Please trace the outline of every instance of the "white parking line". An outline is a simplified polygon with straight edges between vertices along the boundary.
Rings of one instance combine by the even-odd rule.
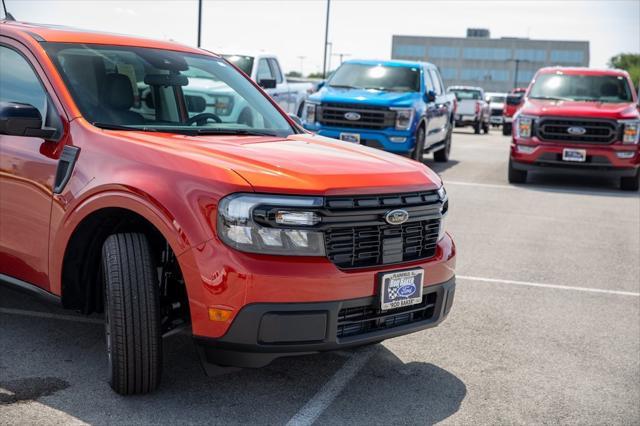
[[[634,292],[593,288],[584,287],[566,286],[562,285],[541,283],[520,281],[499,279],[457,275],[456,278],[466,280],[484,282],[505,284],[534,287],[576,291],[597,293],[601,293],[618,295],[636,297],[640,297],[640,293]]]
[[[85,323],[100,324],[104,324],[104,321],[96,318],[92,318],[69,315],[59,314],[53,314],[44,312],[25,310],[6,308],[0,308],[0,314],[7,314],[27,316],[53,319],[67,321],[71,321]]]
[[[465,186],[482,187],[502,189],[518,189],[518,187],[509,185],[499,184],[494,184],[480,183],[470,182],[452,181],[444,179],[444,183],[447,185],[456,185]]]
[[[340,394],[350,381],[366,364],[374,354],[378,347],[376,346],[370,346],[353,354],[340,369],[336,371],[329,381],[323,385],[321,389],[287,422],[287,426],[307,426],[313,424],[319,417],[332,403]]]

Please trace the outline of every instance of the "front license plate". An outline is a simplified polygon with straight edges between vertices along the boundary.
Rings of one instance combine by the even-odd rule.
[[[340,133],[340,140],[353,143],[360,143],[360,134],[350,133]]]
[[[562,157],[563,161],[578,162],[586,162],[586,150],[582,149],[563,149]]]
[[[380,291],[381,309],[382,311],[418,304],[422,302],[424,271],[423,269],[413,269],[382,274],[380,280]]]

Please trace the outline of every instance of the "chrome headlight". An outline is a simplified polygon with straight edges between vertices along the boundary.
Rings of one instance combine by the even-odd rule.
[[[535,118],[530,116],[518,116],[516,120],[515,132],[516,138],[526,139],[531,137],[533,132],[532,131]]]
[[[253,253],[295,256],[325,256],[325,251],[323,233],[313,230],[313,226],[320,222],[321,218],[313,210],[323,205],[323,199],[319,197],[285,196],[280,196],[253,194],[234,194],[224,198],[220,202],[218,211],[217,230],[218,235],[224,243],[238,250]]]
[[[640,135],[640,120],[620,120],[619,123],[623,126],[623,130],[622,139],[623,144],[638,144]]]
[[[316,119],[316,109],[318,105],[318,104],[312,102],[306,101],[305,100],[305,105],[303,114],[301,118],[302,118],[304,122],[308,124],[312,124],[315,123]]]
[[[412,124],[414,113],[414,109],[400,108],[391,108],[396,114],[395,127],[396,130],[409,130]]]
[[[438,241],[442,240],[445,234],[446,228],[446,218],[448,210],[448,197],[445,189],[443,184],[438,190],[438,195],[441,202],[441,207],[440,211],[441,215],[440,227],[439,228]]]

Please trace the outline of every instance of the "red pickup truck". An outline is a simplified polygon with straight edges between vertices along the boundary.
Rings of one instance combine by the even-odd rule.
[[[524,183],[531,172],[594,174],[618,178],[623,190],[638,191],[640,179],[640,105],[628,73],[621,70],[601,70],[582,68],[554,68],[539,69],[525,96],[525,102],[516,114],[509,161],[508,180],[513,183]]]
[[[147,393],[159,385],[162,366],[162,338],[183,329],[192,333],[203,361],[227,366],[260,367],[279,357],[324,351],[373,343],[438,325],[448,315],[454,298],[456,248],[444,227],[449,201],[439,176],[421,163],[371,148],[308,134],[253,82],[224,58],[199,49],[173,43],[11,22],[0,21],[0,256],[0,284],[25,290],[84,313],[104,312],[110,385],[121,394]],[[230,113],[239,102],[251,110],[251,121]],[[211,103],[202,80],[215,82],[217,99]]]
[[[519,107],[522,105],[525,92],[526,92],[526,88],[514,88],[506,97],[505,104],[503,112],[503,119],[502,134],[505,136],[511,135],[512,131],[512,126],[513,118]]]

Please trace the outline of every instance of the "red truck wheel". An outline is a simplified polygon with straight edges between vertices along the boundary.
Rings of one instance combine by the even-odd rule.
[[[514,168],[511,160],[509,160],[508,171],[508,179],[509,183],[526,183],[527,175],[527,171],[522,170],[518,170]]]
[[[620,187],[622,190],[633,191],[638,191],[640,186],[640,168],[634,177],[622,177],[620,180]]]
[[[123,233],[109,236],[102,247],[102,266],[104,283],[105,321],[107,348],[109,364],[109,381],[112,388],[121,395],[142,394],[153,391],[159,385],[161,374],[162,350],[160,328],[160,306],[157,276],[153,267],[150,247],[146,235],[135,233]]]

